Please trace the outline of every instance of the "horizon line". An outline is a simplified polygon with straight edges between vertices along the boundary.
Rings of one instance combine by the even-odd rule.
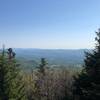
[[[86,49],[90,50],[88,49],[94,49],[92,48],[33,48],[29,47],[31,48],[27,47],[28,48],[24,47],[23,48],[21,47],[12,47],[12,50],[13,49],[35,49],[48,50],[80,50],[84,49],[82,50]],[[11,47],[5,47],[6,49]],[[2,49],[1,47],[0,49]]]

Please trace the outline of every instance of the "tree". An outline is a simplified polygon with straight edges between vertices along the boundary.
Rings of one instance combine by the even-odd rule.
[[[70,100],[71,90],[72,80],[71,76],[72,77],[69,72],[66,68],[54,68],[50,67],[50,65],[48,66],[46,61],[43,57],[41,60],[41,64],[39,66],[36,71],[33,71],[33,76],[34,74],[33,80],[33,84],[35,84],[34,88],[33,86],[34,90],[32,88],[29,90],[33,91],[29,93],[32,95],[27,96],[30,98],[27,100]]]
[[[3,50],[0,56],[0,100],[25,100],[25,96],[24,85],[22,82],[22,78],[20,74],[20,71],[18,66],[20,65],[18,64],[17,63],[15,59],[15,54],[12,49],[13,48],[10,48],[6,51],[3,47]]]
[[[97,33],[96,31],[97,37],[95,39],[97,42],[95,48],[92,52],[88,52],[84,53],[86,54],[84,62],[83,70],[82,71],[78,76],[79,77],[75,77],[74,87],[73,92],[75,98],[73,99],[76,100],[98,100],[99,97],[100,99],[100,28]]]
[[[41,58],[41,62],[38,68],[37,79],[35,84],[37,97],[38,97],[38,100],[44,100],[41,98],[44,98],[46,96],[45,91],[43,91],[44,88],[43,87],[45,79],[46,73],[45,72],[47,63],[45,59],[46,58]]]
[[[45,74],[45,70],[47,63],[45,59],[46,58],[41,58],[41,63],[39,67],[38,66],[38,71],[42,76],[42,78]]]

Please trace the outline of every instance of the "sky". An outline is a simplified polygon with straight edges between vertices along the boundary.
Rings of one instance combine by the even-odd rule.
[[[94,39],[96,35],[95,36],[95,31],[97,31],[100,26],[100,0],[0,0],[0,46],[1,48],[4,43],[7,48],[11,47],[14,48],[31,48],[60,49],[76,49],[89,48],[93,48],[93,47],[95,43]]]

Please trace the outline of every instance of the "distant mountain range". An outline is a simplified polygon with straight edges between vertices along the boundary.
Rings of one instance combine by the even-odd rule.
[[[49,65],[61,65],[59,66],[63,65],[61,66],[72,65],[76,65],[74,66],[78,65],[82,65],[83,63],[83,59],[84,61],[85,56],[84,52],[86,51],[90,51],[92,50],[84,49],[76,49],[78,50],[70,49],[14,49],[15,53],[16,51],[16,56],[19,61],[27,67],[29,66],[32,67],[36,66],[40,63],[40,59],[43,58],[45,58],[47,61]]]

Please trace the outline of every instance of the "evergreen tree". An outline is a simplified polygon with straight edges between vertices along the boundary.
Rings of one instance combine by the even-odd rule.
[[[41,63],[39,67],[38,68],[38,72],[42,75],[44,76],[45,75],[45,71],[47,63],[45,59],[46,58],[41,58]]]
[[[18,63],[17,65],[15,58],[15,54],[12,49],[13,48],[9,48],[6,52],[4,48],[3,47],[3,50],[0,56],[0,100],[25,100],[25,96],[24,85],[22,82],[22,78],[20,74],[20,71],[18,66],[20,65]]]
[[[44,100],[45,95],[45,91],[43,91],[44,89],[43,85],[44,85],[45,78],[46,72],[45,73],[47,63],[45,59],[46,58],[41,58],[41,62],[39,66],[38,68],[37,66],[37,74],[36,72],[37,79],[35,81],[35,90],[34,88],[35,92],[33,93],[34,95],[32,100],[35,100],[33,99],[38,100]]]
[[[77,78],[75,76],[75,80],[73,92],[74,96],[74,100],[99,100],[100,98],[100,28],[97,33],[96,31],[97,37],[94,39],[97,41],[95,49],[91,52],[86,52],[86,56],[84,57],[86,57],[84,61],[85,62],[83,68],[82,72],[79,74]]]

